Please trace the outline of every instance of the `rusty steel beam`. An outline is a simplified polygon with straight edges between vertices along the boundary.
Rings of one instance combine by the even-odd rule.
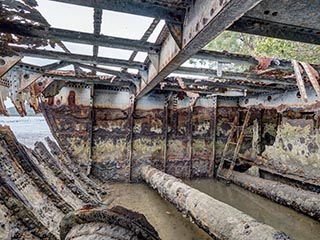
[[[211,119],[211,126],[212,144],[212,149],[211,158],[209,166],[209,177],[213,178],[215,170],[216,151],[216,142],[217,124],[217,113],[218,101],[218,97],[216,96],[213,97],[213,102],[212,115],[213,115]]]
[[[185,92],[196,93],[202,95],[224,96],[237,97],[242,97],[246,95],[246,91],[242,90],[238,90],[214,89],[209,89],[191,88],[187,88],[183,89],[177,86],[166,86],[162,88],[155,88],[156,90],[160,90],[172,92]]]
[[[154,3],[143,0],[120,0],[122,1],[116,0],[58,0],[49,0],[52,1],[71,4],[88,7],[97,8],[119,12],[121,12],[138,15],[166,20],[168,22],[178,23],[182,23],[185,12],[185,9],[181,8],[168,7],[159,3]]]
[[[160,19],[154,19],[152,23],[151,23],[149,27],[143,35],[140,40],[141,41],[147,41],[152,34],[159,23],[160,21]],[[129,59],[129,61],[133,61],[136,56],[137,56],[138,52],[138,51],[135,50],[131,55]],[[156,52],[160,50],[161,49],[154,49],[150,52]],[[156,48],[156,47],[157,46],[153,47]]]
[[[143,69],[144,67],[144,63],[136,62],[129,62],[126,60],[114,59],[108,58],[98,57],[94,59],[92,56],[77,54],[53,51],[34,49],[19,47],[17,47],[11,46],[11,49],[23,55],[32,57],[49,59],[60,60],[68,62],[95,64],[111,66],[120,67],[124,67],[136,69]]]
[[[262,0],[228,0],[224,1],[212,0],[205,0],[201,1],[194,1],[187,13],[185,18],[183,30],[180,34],[182,41],[182,48],[180,49],[174,38],[171,34],[164,40],[159,56],[159,65],[155,66],[151,63],[148,69],[148,75],[146,83],[142,82],[141,83],[140,89],[137,94],[137,98],[140,98],[152,90],[157,84],[205,46],[210,41],[216,37],[249,10],[258,4]]]
[[[310,64],[302,62],[301,64],[312,85],[318,96],[320,99],[320,88],[318,80],[319,78],[319,74]]]
[[[296,85],[296,82],[292,79],[288,79],[278,78],[270,76],[262,76],[254,73],[248,72],[232,72],[226,71],[222,72],[222,76],[218,76],[217,71],[212,69],[204,68],[178,67],[174,72],[174,73],[183,74],[190,74],[202,76],[209,77],[217,79],[223,79],[234,80],[234,82],[236,82],[240,80],[243,81],[260,83],[267,84],[287,85],[291,86]]]
[[[68,30],[49,27],[38,26],[34,25],[17,23],[7,22],[0,22],[0,32],[14,34],[26,37],[55,40],[64,41],[82,44],[96,45],[97,46],[108,47],[124,49],[140,51],[149,52],[159,51],[159,46],[149,42],[141,40],[136,40],[107,36],[95,33],[94,34],[90,33]]]
[[[188,216],[193,219],[196,224],[203,229],[215,239],[242,240],[259,240],[266,239],[270,240],[283,239],[292,239],[284,233],[276,230],[269,226],[259,222],[255,219],[238,210],[207,195],[185,184],[180,180],[170,175],[164,173],[150,166],[142,166],[140,170],[141,176],[148,184],[159,192],[161,196],[176,206],[181,211]]]
[[[130,107],[128,110],[128,117],[129,133],[127,143],[128,153],[129,171],[129,179],[130,183],[132,181],[133,163],[133,137],[134,119],[134,114],[133,116],[135,109],[135,97],[133,93],[130,98]]]
[[[253,97],[244,97],[239,99],[239,106],[244,108],[248,108],[252,107],[254,108],[275,109],[279,112],[283,112],[283,111],[291,109],[296,110],[319,110],[319,99],[313,87],[306,87],[306,91],[308,98],[308,103],[304,102],[300,94],[298,89],[288,91],[278,94],[267,93],[265,94]]]
[[[173,96],[173,92],[170,92],[168,96],[166,98],[164,105],[164,115],[163,126],[164,140],[164,144],[163,161],[163,170],[166,174],[167,170],[168,158],[168,124],[169,106],[172,100]]]
[[[4,57],[1,57],[0,55],[0,77],[4,76],[9,70],[19,62],[22,58],[21,56]]]
[[[263,19],[259,19],[251,17],[244,16],[233,24],[233,25],[228,28],[228,30],[233,31],[263,36],[276,38],[289,40],[313,44],[320,44],[320,35],[318,34],[319,30],[291,25],[275,22],[270,21]]]
[[[79,67],[80,67],[94,71],[104,73],[115,76],[119,77],[123,80],[138,80],[139,78],[139,76],[135,74],[133,74],[123,71],[118,71],[110,69],[93,66],[79,63],[77,63]],[[69,64],[74,64],[71,62],[69,62]]]
[[[237,84],[237,82],[230,81],[226,79],[226,80],[221,81],[213,79],[208,79],[186,78],[182,78],[183,81],[186,86],[190,85],[199,87],[201,89],[206,89],[203,87],[212,88],[224,88],[241,89],[246,90],[249,92],[259,93],[268,92],[276,93],[279,92],[283,92],[285,89],[281,86],[267,86],[256,84],[243,82],[239,82],[239,84]],[[164,80],[166,81],[160,83],[160,85],[167,86],[179,86],[175,77],[169,77]]]
[[[300,66],[298,62],[294,60],[291,60],[294,71],[298,88],[299,88],[299,91],[304,102],[308,102],[308,97],[307,95],[305,86],[301,71]]]

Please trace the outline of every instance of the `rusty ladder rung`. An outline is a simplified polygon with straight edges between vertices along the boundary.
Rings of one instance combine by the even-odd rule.
[[[231,130],[225,147],[223,153],[217,172],[217,177],[220,178],[224,179],[228,182],[236,163],[237,157],[239,153],[241,145],[245,136],[245,129],[249,122],[251,116],[251,112],[249,108],[244,111],[245,110],[240,110],[237,112],[246,112],[246,116],[244,122],[242,126],[238,126],[237,124],[239,119],[239,114],[235,116]],[[235,145],[236,145],[233,155],[232,159],[230,159],[226,158],[227,151],[230,144]],[[224,165],[225,160],[231,163],[228,169],[227,176],[225,177],[220,174],[221,171]],[[233,137],[237,128],[241,128],[241,132],[237,142],[232,142],[231,140]]]

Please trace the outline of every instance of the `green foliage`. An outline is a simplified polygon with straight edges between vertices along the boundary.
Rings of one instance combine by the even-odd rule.
[[[320,46],[297,42],[272,38],[257,36],[235,32],[225,31],[218,37],[207,45],[206,49],[218,51],[226,51],[232,53],[237,53],[250,55],[255,56],[266,56],[279,58],[286,59],[294,59],[300,61],[319,64],[320,62]]]

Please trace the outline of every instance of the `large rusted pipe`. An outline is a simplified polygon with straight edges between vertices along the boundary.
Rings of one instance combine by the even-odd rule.
[[[181,211],[192,218],[198,226],[205,230],[209,234],[213,237],[223,240],[277,240],[288,240],[292,239],[284,233],[274,229],[272,227],[259,222],[253,218],[240,211],[205,194],[185,184],[180,180],[170,175],[164,173],[150,166],[141,166],[140,173],[144,180],[160,193],[160,195],[173,204]]]
[[[231,176],[231,181],[235,184],[240,186],[250,191],[261,195],[283,205],[290,207],[296,210],[306,214],[320,221],[320,194],[314,192],[308,191],[277,182],[256,177],[234,171]]]

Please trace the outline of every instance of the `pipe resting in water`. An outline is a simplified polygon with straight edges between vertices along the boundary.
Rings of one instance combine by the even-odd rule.
[[[149,184],[158,191],[161,196],[173,204],[182,212],[193,219],[198,226],[206,231],[211,236],[217,239],[224,240],[291,240],[291,238],[284,233],[277,230],[265,224],[259,222],[253,218],[238,210],[207,195],[183,183],[181,180],[160,171],[150,166],[142,166],[140,170],[141,177]]]

